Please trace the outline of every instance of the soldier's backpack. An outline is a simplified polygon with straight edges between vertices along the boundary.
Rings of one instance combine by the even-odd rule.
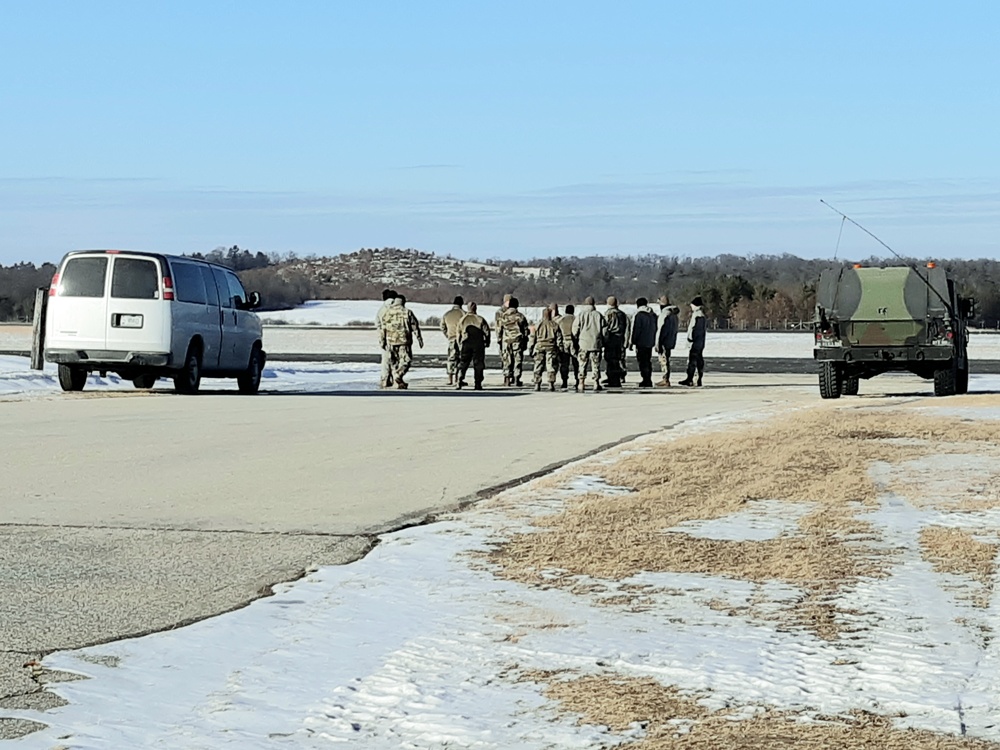
[[[386,341],[387,345],[405,345],[409,343],[409,329],[408,320],[409,314],[407,309],[401,305],[393,305],[388,308],[384,314],[382,322],[383,330],[385,331]]]
[[[527,342],[521,322],[526,320],[522,314],[516,309],[507,309],[501,314],[500,323],[503,329],[503,341],[511,343],[520,342],[522,349],[525,348]]]

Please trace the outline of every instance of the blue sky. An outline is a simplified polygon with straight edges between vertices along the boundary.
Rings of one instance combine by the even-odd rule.
[[[1000,3],[986,2],[540,2],[337,2],[52,2],[0,3],[0,262],[56,260],[70,248],[109,247],[188,252],[235,244],[257,251],[329,254],[390,245],[484,259],[579,254],[662,253],[676,255],[783,253],[829,258],[835,249],[841,219],[818,203],[821,197],[850,214],[899,251],[922,257],[997,257],[1000,240]],[[866,257],[881,250],[871,239],[847,226],[840,247],[841,257]]]

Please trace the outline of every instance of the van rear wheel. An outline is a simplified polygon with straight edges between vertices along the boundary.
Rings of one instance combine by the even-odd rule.
[[[256,394],[259,390],[260,384],[265,358],[263,353],[260,348],[255,346],[250,355],[247,369],[237,377],[238,388],[240,393],[247,394]]]
[[[175,389],[178,393],[187,394],[194,394],[199,390],[201,377],[201,353],[199,349],[196,345],[192,345],[187,352],[184,368],[173,377]]]
[[[58,377],[60,385],[63,391],[82,391],[85,386],[88,372],[82,367],[63,364],[58,365]]]

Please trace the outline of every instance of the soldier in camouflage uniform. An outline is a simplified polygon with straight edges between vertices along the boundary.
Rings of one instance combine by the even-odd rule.
[[[581,379],[577,390],[581,392],[586,391],[586,379],[589,371],[593,370],[595,378],[595,392],[604,390],[600,382],[601,374],[601,362],[606,333],[607,324],[605,317],[596,310],[593,297],[588,295],[575,318],[572,330],[573,338],[578,350]]]
[[[405,297],[397,296],[382,318],[382,329],[380,333],[380,343],[389,354],[393,380],[397,389],[405,389],[409,387],[403,380],[409,369],[412,362],[412,345],[414,336],[422,349],[423,345],[422,335],[417,318],[412,311],[405,308]]]
[[[558,362],[559,352],[562,346],[562,333],[558,324],[552,318],[553,312],[551,307],[543,310],[542,319],[535,327],[530,337],[529,354],[534,357],[534,366],[533,371],[535,390],[540,392],[543,372],[548,372],[549,391],[555,391],[556,372],[558,368]]]
[[[477,306],[475,302],[470,302],[468,306],[468,312],[462,317],[457,326],[457,342],[461,352],[461,359],[457,376],[457,388],[460,389],[466,385],[465,376],[470,364],[474,370],[474,388],[482,391],[485,365],[485,352],[490,342],[490,329],[486,320],[477,313]]]
[[[501,359],[501,367],[503,372],[507,373],[508,365],[506,355],[500,339],[501,321],[501,317],[508,308],[509,303],[514,295],[508,293],[504,295],[502,304],[495,314],[494,329],[497,333],[497,341],[499,352]]]
[[[385,313],[392,304],[397,295],[395,291],[387,289],[382,292],[383,305],[379,309],[376,316],[376,329],[380,338],[380,343],[385,341],[382,335],[383,325],[383,318]],[[389,351],[384,343],[382,343],[381,370],[379,388],[386,388],[391,387],[393,380],[392,376]]]
[[[464,300],[460,295],[454,298],[453,307],[442,316],[440,327],[448,342],[447,367],[449,385],[454,385],[460,357],[460,352],[457,340],[459,320],[466,314],[462,307]]]
[[[524,315],[518,311],[518,299],[511,297],[505,310],[501,313],[498,331],[498,337],[504,358],[504,385],[514,385],[521,386],[524,352],[527,347],[529,332],[528,322]]]
[[[607,387],[621,387],[625,374],[625,368],[624,364],[627,348],[630,344],[631,332],[631,321],[626,313],[619,309],[616,297],[612,296],[607,299],[608,308],[605,314],[605,318],[607,323],[606,330],[604,354],[607,367]]]
[[[559,350],[561,389],[567,391],[569,372],[572,367],[576,388],[579,388],[579,376],[578,347],[573,337],[573,326],[575,318],[575,307],[571,303],[565,307],[565,314],[556,319],[562,335],[562,343]]]

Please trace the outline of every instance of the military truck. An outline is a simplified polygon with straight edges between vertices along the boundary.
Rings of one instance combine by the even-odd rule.
[[[889,371],[907,371],[934,381],[934,393],[939,396],[966,393],[968,388],[967,322],[974,314],[974,300],[958,296],[954,282],[943,269],[930,262],[922,269],[908,266],[886,267],[840,267],[822,272],[817,290],[814,359],[820,364],[819,379],[820,395],[825,399],[838,398],[842,395],[857,395],[860,381]]]

